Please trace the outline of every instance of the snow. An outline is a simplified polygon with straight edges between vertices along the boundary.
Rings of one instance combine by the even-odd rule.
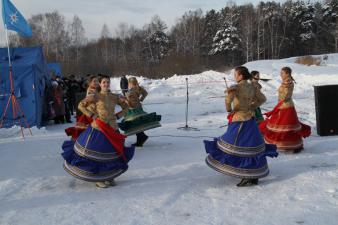
[[[262,78],[273,78],[268,82],[262,82],[264,92],[269,100],[263,107],[264,111],[272,108],[277,101],[276,90],[280,82],[279,73],[281,67],[290,66],[294,71],[293,76],[297,82],[294,96],[297,110],[302,121],[311,125],[313,129],[313,135],[305,140],[305,151],[297,155],[281,155],[276,159],[269,159],[270,175],[260,181],[260,185],[252,188],[238,188],[234,186],[239,180],[218,173],[207,167],[204,161],[206,155],[202,141],[223,134],[226,128],[219,128],[227,122],[223,97],[225,86],[223,77],[227,78],[229,85],[233,84],[232,71],[224,73],[210,71],[190,76],[174,76],[168,79],[153,80],[140,77],[139,81],[150,93],[144,104],[145,110],[149,112],[156,111],[163,116],[162,127],[147,132],[151,137],[143,149],[137,149],[128,171],[117,179],[118,186],[103,190],[95,188],[93,184],[74,179],[62,169],[61,144],[67,138],[63,131],[68,125],[48,126],[42,129],[33,128],[33,137],[29,136],[26,130],[26,140],[20,138],[20,128],[2,129],[0,135],[0,224],[91,224],[154,224],[158,225],[177,224],[220,224],[243,225],[249,224],[272,225],[298,224],[315,225],[337,225],[338,213],[338,136],[320,137],[315,132],[315,119],[313,85],[338,84],[338,53],[325,56],[316,56],[326,59],[322,66],[307,66],[295,64],[295,58],[251,62],[246,64],[249,69],[261,71]],[[190,90],[189,125],[201,130],[197,132],[177,130],[177,127],[184,126],[185,94],[186,77],[188,78]],[[111,87],[116,92],[119,88],[119,79],[112,79]],[[126,144],[135,142],[135,137],[129,137]]]

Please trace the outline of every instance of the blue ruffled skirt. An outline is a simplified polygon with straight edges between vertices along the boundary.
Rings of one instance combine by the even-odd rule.
[[[257,125],[255,119],[242,122],[232,122],[229,126],[227,132],[222,136],[211,141],[204,141],[206,151],[208,155],[206,159],[207,165],[217,171],[234,177],[251,179],[260,178],[267,176],[269,172],[266,156],[273,157],[277,157],[278,155],[276,146],[274,145],[265,144]]]
[[[126,160],[119,156],[113,146],[101,131],[90,126],[86,130],[82,132],[76,141],[65,141],[62,146],[63,151],[62,155],[65,160],[64,164],[64,168],[68,173],[77,178],[83,180],[90,182],[96,182],[112,180],[125,172],[128,168],[128,161],[131,160],[134,154],[134,147],[124,147],[124,151]]]

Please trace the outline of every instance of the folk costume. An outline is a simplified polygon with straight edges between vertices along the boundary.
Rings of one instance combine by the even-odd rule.
[[[260,107],[257,107],[254,112],[255,112],[255,118],[258,124],[259,124],[264,121],[264,118]],[[255,88],[259,90],[260,93],[262,88],[261,84],[259,84],[259,80],[253,79],[251,80],[253,81],[251,81]],[[265,98],[264,102],[266,102],[266,99],[264,95],[262,94],[261,96]]]
[[[82,132],[87,129],[92,122],[93,122],[92,118],[89,117],[84,114],[81,115],[76,117],[76,123],[75,127],[70,127],[66,129],[65,130],[65,131],[68,137],[69,136],[75,141]],[[91,101],[89,100],[93,98],[94,98],[97,92],[96,88],[93,88],[89,87],[86,94],[86,98],[81,101],[80,104],[80,105],[84,105]],[[95,104],[89,104],[88,107],[91,107],[91,111],[95,111]]]
[[[120,129],[124,131],[124,134],[128,136],[136,134],[137,138],[137,142],[133,145],[140,147],[143,146],[144,142],[149,138],[144,132],[144,131],[156,128],[161,126],[160,122],[161,120],[161,115],[157,115],[155,112],[151,113],[148,113],[143,110],[142,103],[148,94],[146,90],[142,87],[137,85],[134,87],[130,88],[126,95],[127,102],[129,106],[129,110],[122,121],[119,125]]]
[[[284,80],[278,90],[278,103],[272,111],[265,114],[267,117],[265,121],[260,124],[260,129],[264,137],[266,143],[274,144],[277,145],[279,151],[290,152],[297,153],[303,149],[303,142],[302,138],[310,137],[311,131],[311,127],[300,122],[297,115],[292,97],[293,92],[294,88],[294,84],[293,79],[289,78]]]
[[[208,155],[206,159],[207,165],[213,169],[221,173],[243,179],[237,186],[244,186],[250,182],[252,186],[258,183],[258,179],[267,176],[269,172],[266,156],[273,157],[277,156],[276,145],[266,145],[261,135],[254,117],[254,110],[265,102],[265,97],[254,85],[245,80],[240,80],[237,85],[227,90],[226,103],[226,108],[229,113],[229,125],[226,133],[212,141],[204,141],[206,151]]]
[[[119,96],[108,91],[102,91],[96,94],[93,99],[87,98],[78,105],[82,113],[93,120],[90,126],[80,134],[76,141],[65,141],[62,147],[63,151],[62,155],[65,160],[64,165],[64,169],[70,174],[76,178],[90,182],[97,182],[98,187],[106,187],[104,186],[99,186],[103,183],[111,182],[123,173],[128,169],[128,163],[134,155],[134,147],[125,147],[124,144],[126,136],[119,133],[116,121],[119,118],[128,110],[127,104],[119,98]],[[122,107],[122,111],[116,114],[115,113],[116,104]]]

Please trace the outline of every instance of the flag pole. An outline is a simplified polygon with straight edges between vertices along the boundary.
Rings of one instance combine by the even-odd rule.
[[[6,36],[7,49],[8,55],[8,62],[9,66],[10,78],[11,91],[12,93],[10,94],[14,94],[14,86],[12,78],[12,64],[10,50],[8,31],[6,23],[4,23],[5,30]]]
[[[26,119],[23,110],[22,110],[18,101],[15,95],[15,91],[13,75],[13,66],[11,58],[10,46],[7,23],[8,16],[9,16],[11,21],[16,23],[18,19],[17,16],[20,16],[24,23],[18,24],[19,26],[24,27],[27,32],[23,33],[26,35],[31,36],[31,30],[26,21],[20,13],[16,8],[9,0],[5,1],[3,0],[2,3],[3,20],[5,29],[7,46],[8,56],[9,73],[10,87],[10,95],[5,109],[4,110],[0,120],[0,127],[1,129],[6,118],[7,112],[10,107],[12,108],[12,121],[18,120],[20,125],[22,136],[24,139],[23,122],[29,130],[31,135],[32,133],[27,120]],[[18,26],[10,29],[12,29],[20,33],[20,30],[18,30]],[[6,15],[10,13],[15,13],[13,15]],[[14,121],[12,125],[15,125]],[[10,17],[15,16],[15,18]]]
[[[7,47],[8,53],[8,60],[10,71],[12,67],[12,65],[10,51],[9,42],[8,31],[7,26],[8,25],[4,24],[6,36]]]

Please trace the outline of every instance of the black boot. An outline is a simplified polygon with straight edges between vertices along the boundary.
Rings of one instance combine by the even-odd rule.
[[[64,116],[60,116],[59,119],[60,123],[63,124],[65,123],[65,117]]]
[[[258,185],[258,179],[242,179],[240,183],[237,184],[237,187],[246,187],[251,186]]]
[[[54,120],[55,125],[56,124],[60,124],[59,117],[55,117]]]
[[[148,138],[148,136],[143,132],[139,133],[136,134],[137,138],[137,142],[133,144],[133,146],[138,147],[142,147],[144,143],[145,143]]]
[[[297,154],[301,152],[301,150],[302,152],[304,148],[302,147],[299,148],[294,150],[293,153],[293,154]]]

